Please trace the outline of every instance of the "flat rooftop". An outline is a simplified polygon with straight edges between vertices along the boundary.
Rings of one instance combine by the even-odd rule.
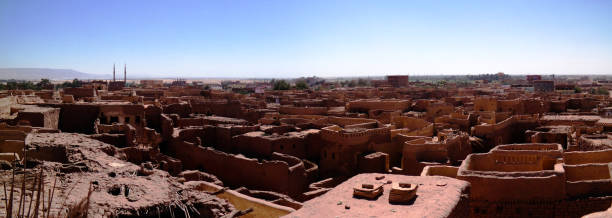
[[[469,185],[468,182],[447,177],[435,176],[411,176],[371,173],[373,174],[360,174],[353,177],[332,189],[332,190],[321,196],[305,202],[302,208],[286,216],[287,218],[308,217],[448,217],[459,204],[461,199],[461,194],[467,194]],[[383,194],[375,200],[357,199],[353,197],[353,187],[365,183],[373,184],[388,181],[418,184],[417,197],[413,202],[406,204],[390,204],[388,200],[391,184],[385,184]],[[376,176],[386,176],[381,180],[376,180]],[[469,215],[466,206],[465,209],[465,216]],[[346,209],[345,205],[349,205],[350,209]]]
[[[601,118],[600,116],[592,115],[546,115],[541,117],[541,120],[546,121],[558,120],[561,121],[590,121],[594,122],[600,120]]]

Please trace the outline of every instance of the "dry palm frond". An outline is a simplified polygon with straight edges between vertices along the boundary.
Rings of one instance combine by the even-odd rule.
[[[89,206],[90,198],[92,193],[93,193],[92,185],[91,182],[89,188],[88,192],[87,197],[83,199],[79,202],[76,204],[70,206],[66,215],[67,217],[82,218],[87,217]]]

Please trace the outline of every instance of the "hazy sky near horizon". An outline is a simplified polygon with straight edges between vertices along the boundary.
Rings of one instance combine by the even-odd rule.
[[[310,0],[306,1],[282,0],[243,1],[239,0],[201,1],[113,0],[52,0],[0,1],[0,67],[38,67],[72,69],[88,73],[111,74],[113,63],[128,65],[128,75],[186,77],[245,77],[356,76],[398,74],[423,75],[430,74],[505,73],[580,74],[585,73],[612,74],[612,0],[565,0],[411,1]]]

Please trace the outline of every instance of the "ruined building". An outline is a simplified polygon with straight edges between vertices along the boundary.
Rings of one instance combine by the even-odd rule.
[[[201,81],[164,83],[160,80],[142,80],[138,86],[126,87],[127,69],[124,65],[124,80],[90,81],[81,86],[54,91],[14,90],[0,92],[0,164],[3,181],[13,185],[13,206],[0,202],[0,217],[18,213],[20,201],[33,202],[37,185],[46,192],[56,190],[52,202],[33,211],[64,214],[85,201],[89,206],[88,215],[106,217],[215,217],[244,215],[248,217],[327,217],[342,216],[371,217],[499,217],[578,217],[589,214],[606,214],[612,203],[612,180],[609,173],[612,165],[612,123],[609,116],[612,101],[609,96],[587,93],[572,93],[555,89],[555,81],[544,81],[538,76],[505,81],[511,85],[495,83],[475,83],[469,87],[447,84],[409,82],[407,76],[388,76],[387,80],[368,87],[298,90],[268,90],[260,88],[257,92],[238,92],[204,88]],[[247,85],[239,81],[222,83],[240,87],[270,87],[260,82]],[[2,199],[11,199],[9,191]]]

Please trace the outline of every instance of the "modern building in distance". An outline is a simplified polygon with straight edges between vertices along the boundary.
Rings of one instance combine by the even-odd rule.
[[[409,85],[409,76],[407,75],[391,75],[387,76],[387,83],[393,87],[408,87]]]
[[[529,83],[533,83],[533,81],[542,80],[542,76],[540,75],[528,75],[527,74],[526,79]]]
[[[537,81],[533,81],[534,91],[537,92],[554,92],[555,90],[555,85],[554,81],[550,80],[535,80]]]
[[[140,80],[140,83],[143,87],[148,88],[156,88],[163,87],[163,80]]]

